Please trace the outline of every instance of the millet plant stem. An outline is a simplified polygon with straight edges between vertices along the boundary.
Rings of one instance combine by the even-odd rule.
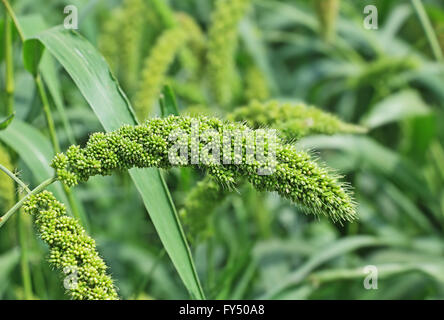
[[[435,33],[432,25],[423,5],[421,0],[411,0],[413,6],[417,14],[426,36],[428,40],[435,58],[436,60],[440,62],[444,60],[444,56],[440,46],[439,42]]]
[[[5,63],[5,80],[6,102],[6,115],[10,115],[15,111],[13,106],[14,102],[14,88],[15,90],[14,81],[14,75],[13,56],[12,37],[12,33],[11,20],[9,16],[5,10],[4,29],[4,41]]]
[[[53,119],[49,104],[48,98],[42,81],[39,72],[35,77],[35,82],[38,89],[48,126],[51,142],[51,143],[56,154],[60,152],[60,145],[57,136]],[[82,226],[86,228],[87,223],[84,217],[81,216],[77,205],[75,201],[71,191],[67,186],[63,184],[63,188],[64,192],[67,197],[71,210],[75,218],[79,220]]]
[[[45,189],[50,185],[56,181],[57,181],[57,177],[53,177],[49,179],[48,179],[43,182],[29,193],[25,196],[19,201],[6,213],[1,217],[0,218],[0,227],[2,227],[6,222],[16,211],[20,209],[20,208],[23,204],[30,196],[38,193]]]
[[[29,241],[28,234],[26,228],[26,218],[28,217],[22,215],[18,215],[17,219],[18,235],[19,244],[21,249],[20,252],[20,266],[23,285],[24,293],[24,297],[27,301],[33,299],[32,280],[31,274],[29,266],[29,254],[28,256],[29,247],[28,249]]]
[[[7,10],[5,10],[4,29],[4,41],[5,63],[5,80],[6,102],[6,114],[10,115],[14,113],[14,93],[15,89],[14,78],[14,63],[13,59],[12,28],[11,18],[7,11],[12,12],[10,5],[5,1],[3,1]],[[22,282],[23,282],[24,296],[27,299],[32,299],[32,280],[29,266],[28,247],[28,236],[25,229],[23,217],[19,217],[17,221],[18,237],[19,244],[21,248],[20,253],[20,263]],[[4,172],[29,193],[29,188],[19,179],[6,168],[2,166],[0,168]],[[4,220],[0,217],[0,224],[1,226]],[[19,196],[17,193],[16,197],[18,201]],[[13,17],[14,22],[16,22],[15,17]]]
[[[20,27],[20,25],[18,22],[18,20],[13,11],[11,6],[7,0],[2,0],[2,2],[4,5],[10,17],[14,23],[14,24],[21,39],[23,42],[25,39],[24,34]]]
[[[7,174],[10,178],[14,180],[19,186],[29,194],[31,191],[26,184],[13,173],[5,167],[4,166],[0,164],[0,170]]]
[[[56,133],[55,127],[50,108],[48,99],[40,74],[35,75],[35,83],[37,87],[42,104],[49,131],[49,133],[52,145],[56,154],[60,152],[60,147],[58,139]]]

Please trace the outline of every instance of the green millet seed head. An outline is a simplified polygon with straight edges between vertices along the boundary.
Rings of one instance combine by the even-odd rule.
[[[123,75],[123,83],[128,92],[132,92],[137,83],[140,66],[143,29],[147,10],[144,0],[124,0],[122,9],[123,15],[123,19],[121,27],[121,42],[119,48],[121,51],[121,58],[120,63],[122,71],[124,70]]]
[[[247,70],[245,82],[246,82],[245,91],[245,96],[248,101],[254,100],[263,101],[267,100],[270,96],[270,94],[266,78],[259,68],[255,66],[250,66]]]
[[[157,101],[169,67],[173,61],[178,51],[187,42],[187,34],[180,28],[173,28],[165,31],[164,32],[157,41],[144,63],[141,82],[138,90],[136,94],[134,104],[136,113],[139,119],[142,120],[146,119],[151,113],[155,102]]]
[[[211,230],[208,229],[208,220],[211,216],[210,214],[216,207],[219,204],[225,199],[228,194],[212,177],[206,176],[203,180],[199,181],[195,187],[187,194],[184,205],[179,212],[179,214],[187,229],[187,234],[190,240],[194,240],[198,237],[205,238],[211,235]]]
[[[252,130],[243,124],[220,120],[216,118],[201,117],[197,118],[173,116],[161,119],[157,118],[148,120],[144,124],[135,126],[124,126],[117,130],[107,133],[97,133],[92,135],[83,149],[78,146],[71,146],[64,155],[57,155],[52,163],[61,181],[71,186],[78,182],[87,181],[89,177],[96,175],[110,175],[115,170],[124,170],[134,167],[154,167],[168,169],[174,166],[191,166],[205,168],[220,183],[227,187],[232,186],[242,179],[247,179],[257,190],[275,192],[313,213],[327,215],[335,221],[355,219],[355,206],[347,189],[326,169],[313,162],[307,153],[296,150],[294,146],[281,142],[278,137],[275,144],[270,140],[264,140],[265,161],[256,159],[247,151],[261,146],[247,137],[260,136],[261,130]],[[225,161],[215,162],[212,152],[205,152],[209,145],[223,145],[224,137],[232,133],[228,147],[220,147],[220,158]],[[178,154],[177,150],[185,150],[191,157],[185,158]],[[206,138],[193,139],[193,129],[202,137],[210,133]],[[269,159],[273,149],[275,149],[275,158]],[[172,139],[179,132],[177,142]],[[198,158],[193,159],[197,149]]]
[[[99,49],[102,54],[110,66],[111,70],[116,74],[118,73],[119,63],[121,56],[122,56],[120,48],[121,46],[119,39],[121,38],[121,26],[124,20],[124,16],[122,8],[117,8],[112,10],[109,16],[105,21],[99,39]]]
[[[87,235],[85,231],[78,221],[66,215],[66,209],[64,205],[57,200],[51,192],[45,191],[38,194],[30,196],[23,206],[24,212],[34,216],[38,232],[42,240],[48,244],[50,253],[48,259],[51,265],[64,272],[66,276],[74,277],[75,282],[71,283],[69,287],[65,287],[69,292],[73,299],[86,300],[112,300],[119,299],[112,280],[110,276],[106,274],[107,267],[97,252],[95,241]]]
[[[286,103],[275,101],[264,102],[252,101],[249,105],[238,108],[226,117],[232,121],[245,121],[250,127],[255,128],[270,127],[279,130],[283,139],[289,141],[313,134],[325,134],[330,135],[340,133],[365,133],[366,129],[356,125],[345,123],[335,116],[314,107],[306,105],[302,103]]]
[[[250,0],[217,0],[212,15],[212,23],[209,30],[208,50],[207,54],[208,72],[211,88],[216,102],[224,106],[230,103],[232,99],[232,88],[231,84],[235,79],[235,61],[234,57],[237,44],[238,32],[238,24],[245,15],[250,4]]]
[[[205,61],[204,61],[206,49],[206,37],[198,24],[193,17],[185,13],[181,12],[175,15],[180,28],[187,34],[188,40],[185,47],[179,52],[179,61],[184,71],[188,74],[188,78],[199,81],[201,80],[201,76],[204,71]]]
[[[176,13],[176,17],[180,25],[188,36],[189,40],[188,44],[192,51],[196,56],[201,57],[206,49],[206,37],[201,28],[198,24],[193,17],[183,12]]]
[[[392,56],[388,57],[384,57],[368,62],[360,64],[360,69],[356,76],[351,77],[347,79],[347,85],[353,88],[357,88],[363,86],[378,86],[387,90],[393,85],[392,83],[393,75],[399,77],[400,74],[418,69],[421,65],[421,61],[417,57],[411,56]]]

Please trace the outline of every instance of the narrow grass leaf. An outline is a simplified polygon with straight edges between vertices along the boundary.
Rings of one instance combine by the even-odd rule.
[[[137,122],[130,104],[127,98],[112,75],[105,60],[91,44],[76,32],[59,27],[54,27],[38,35],[33,39],[27,41],[37,41],[49,51],[59,62],[73,79],[80,91],[96,114],[106,131],[112,131],[126,124],[136,124]],[[204,299],[204,295],[198,278],[190,251],[169,192],[159,170],[150,168],[151,169],[134,169],[128,170],[141,196],[161,240],[165,248],[184,283],[193,298]]]
[[[372,109],[364,118],[362,122],[366,127],[375,128],[389,123],[398,121],[407,118],[426,115],[430,113],[430,109],[417,93],[412,90],[407,89],[395,94],[394,94],[383,100],[372,108]]]

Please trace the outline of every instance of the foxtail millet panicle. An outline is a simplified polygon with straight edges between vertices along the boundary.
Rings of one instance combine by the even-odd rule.
[[[238,31],[238,27],[239,23],[246,13],[250,4],[250,0],[217,0],[212,15],[208,38],[207,69],[211,88],[216,102],[223,106],[229,104],[233,97],[232,87],[231,83],[235,80],[235,60],[234,56],[237,45]]]
[[[95,133],[89,139],[85,147],[71,146],[66,153],[57,154],[52,163],[61,181],[70,186],[96,175],[110,175],[115,170],[123,170],[135,167],[154,167],[168,169],[174,166],[192,166],[205,168],[221,184],[229,186],[244,178],[258,190],[276,192],[281,196],[305,208],[310,212],[329,216],[333,221],[353,220],[356,216],[354,203],[346,187],[326,169],[316,164],[306,152],[296,150],[294,146],[284,143],[278,139],[272,144],[265,142],[264,150],[275,149],[275,159],[267,160],[263,163],[247,155],[247,149],[260,147],[256,144],[252,145],[245,137],[231,145],[229,150],[222,150],[221,155],[235,161],[230,164],[223,164],[206,161],[207,157],[194,164],[188,162],[176,154],[172,160],[170,152],[174,146],[179,150],[186,149],[188,154],[193,154],[193,147],[200,151],[207,147],[202,141],[194,141],[188,138],[173,143],[170,139],[171,135],[178,130],[189,134],[193,129],[193,123],[199,122],[199,133],[211,132],[210,140],[222,139],[223,132],[247,133],[253,131],[243,124],[204,117],[195,118],[172,116],[162,119],[158,118],[151,119],[140,125],[134,126],[126,125],[115,131],[104,133]],[[260,169],[269,170],[274,169],[271,174],[265,175],[260,173]],[[242,150],[241,154],[236,154],[236,147]]]
[[[73,298],[77,300],[112,300],[119,299],[112,279],[106,272],[107,268],[104,262],[100,257],[96,249],[95,240],[88,236],[83,228],[78,221],[73,218],[66,215],[66,209],[64,205],[58,201],[50,191],[44,191],[35,195],[31,195],[26,201],[23,206],[24,212],[34,216],[38,232],[42,240],[48,245],[50,250],[49,259],[50,264],[66,274],[69,273],[69,276],[74,276],[74,282],[68,284],[70,287],[65,287]]]
[[[344,122],[334,115],[312,106],[305,105],[304,103],[297,103],[281,102],[273,100],[267,102],[251,101],[248,105],[238,108],[226,117],[232,121],[245,121],[247,125],[253,128],[259,128],[268,127],[276,129],[281,133],[281,137],[286,141],[290,141],[301,138],[308,135],[319,134],[324,134],[329,135],[341,133],[365,133],[367,129],[360,126]]]
[[[135,97],[134,105],[135,111],[140,121],[144,120],[152,113],[154,104],[158,98],[163,84],[164,84],[169,67],[173,61],[177,53],[187,40],[187,35],[180,27],[165,30],[152,49],[149,55],[145,60],[140,83],[137,91]]]

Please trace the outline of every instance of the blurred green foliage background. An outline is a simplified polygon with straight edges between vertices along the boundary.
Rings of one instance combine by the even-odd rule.
[[[273,194],[258,194],[249,184],[231,193],[210,212],[211,219],[207,237],[190,239],[197,270],[208,299],[444,299],[444,66],[442,58],[434,52],[411,1],[372,0],[342,0],[334,26],[336,35],[326,42],[313,1],[279,0],[254,0],[251,8],[239,26],[239,42],[235,55],[236,70],[245,78],[251,65],[264,76],[267,90],[273,99],[288,101],[303,101],[335,114],[343,120],[368,127],[367,135],[310,136],[295,142],[299,148],[305,148],[345,178],[353,187],[358,208],[359,221],[342,225],[311,216]],[[189,297],[162,245],[134,186],[125,172],[111,177],[97,177],[74,189],[85,208],[92,234],[124,299],[185,299]],[[98,48],[113,9],[122,6],[120,1],[15,0],[12,4],[18,16],[41,17],[48,27],[63,23],[65,4],[75,4],[79,10],[79,32]],[[25,219],[33,299],[66,299],[60,277],[45,262],[46,248],[34,234],[31,219]],[[26,299],[22,285],[17,224],[14,218],[0,230],[0,299]],[[77,143],[82,144],[92,132],[101,131],[101,125],[67,74],[60,69],[60,83],[67,115]],[[32,78],[23,68],[19,42],[15,40],[16,116],[44,132],[46,125]],[[204,172],[174,169],[164,174],[178,210],[182,207],[186,196],[203,176]],[[171,0],[166,2],[172,10],[186,13],[195,19],[204,32],[208,32],[214,0]],[[150,22],[140,30],[129,29],[141,35],[140,60],[149,53],[155,41],[166,27],[161,12],[147,0]],[[424,5],[442,50],[444,46],[444,4],[440,0],[423,0]],[[185,72],[177,60],[170,69],[168,79],[177,84],[192,83],[200,93],[204,85]],[[364,7],[373,3],[378,9],[378,30],[367,30],[363,27]],[[114,71],[131,99],[140,66],[135,66],[133,73]],[[378,269],[378,290],[365,289],[363,267],[374,264]],[[189,106],[207,104],[207,98],[192,98],[176,90],[180,113],[186,113]],[[57,130],[64,150],[70,143],[59,114],[54,112]],[[22,160],[17,160],[23,181],[39,183]],[[129,35],[115,39],[123,52]],[[210,105],[202,110],[217,114],[224,111]],[[0,87],[4,93],[4,64],[2,60]],[[242,105],[246,98],[241,96],[234,105]]]

